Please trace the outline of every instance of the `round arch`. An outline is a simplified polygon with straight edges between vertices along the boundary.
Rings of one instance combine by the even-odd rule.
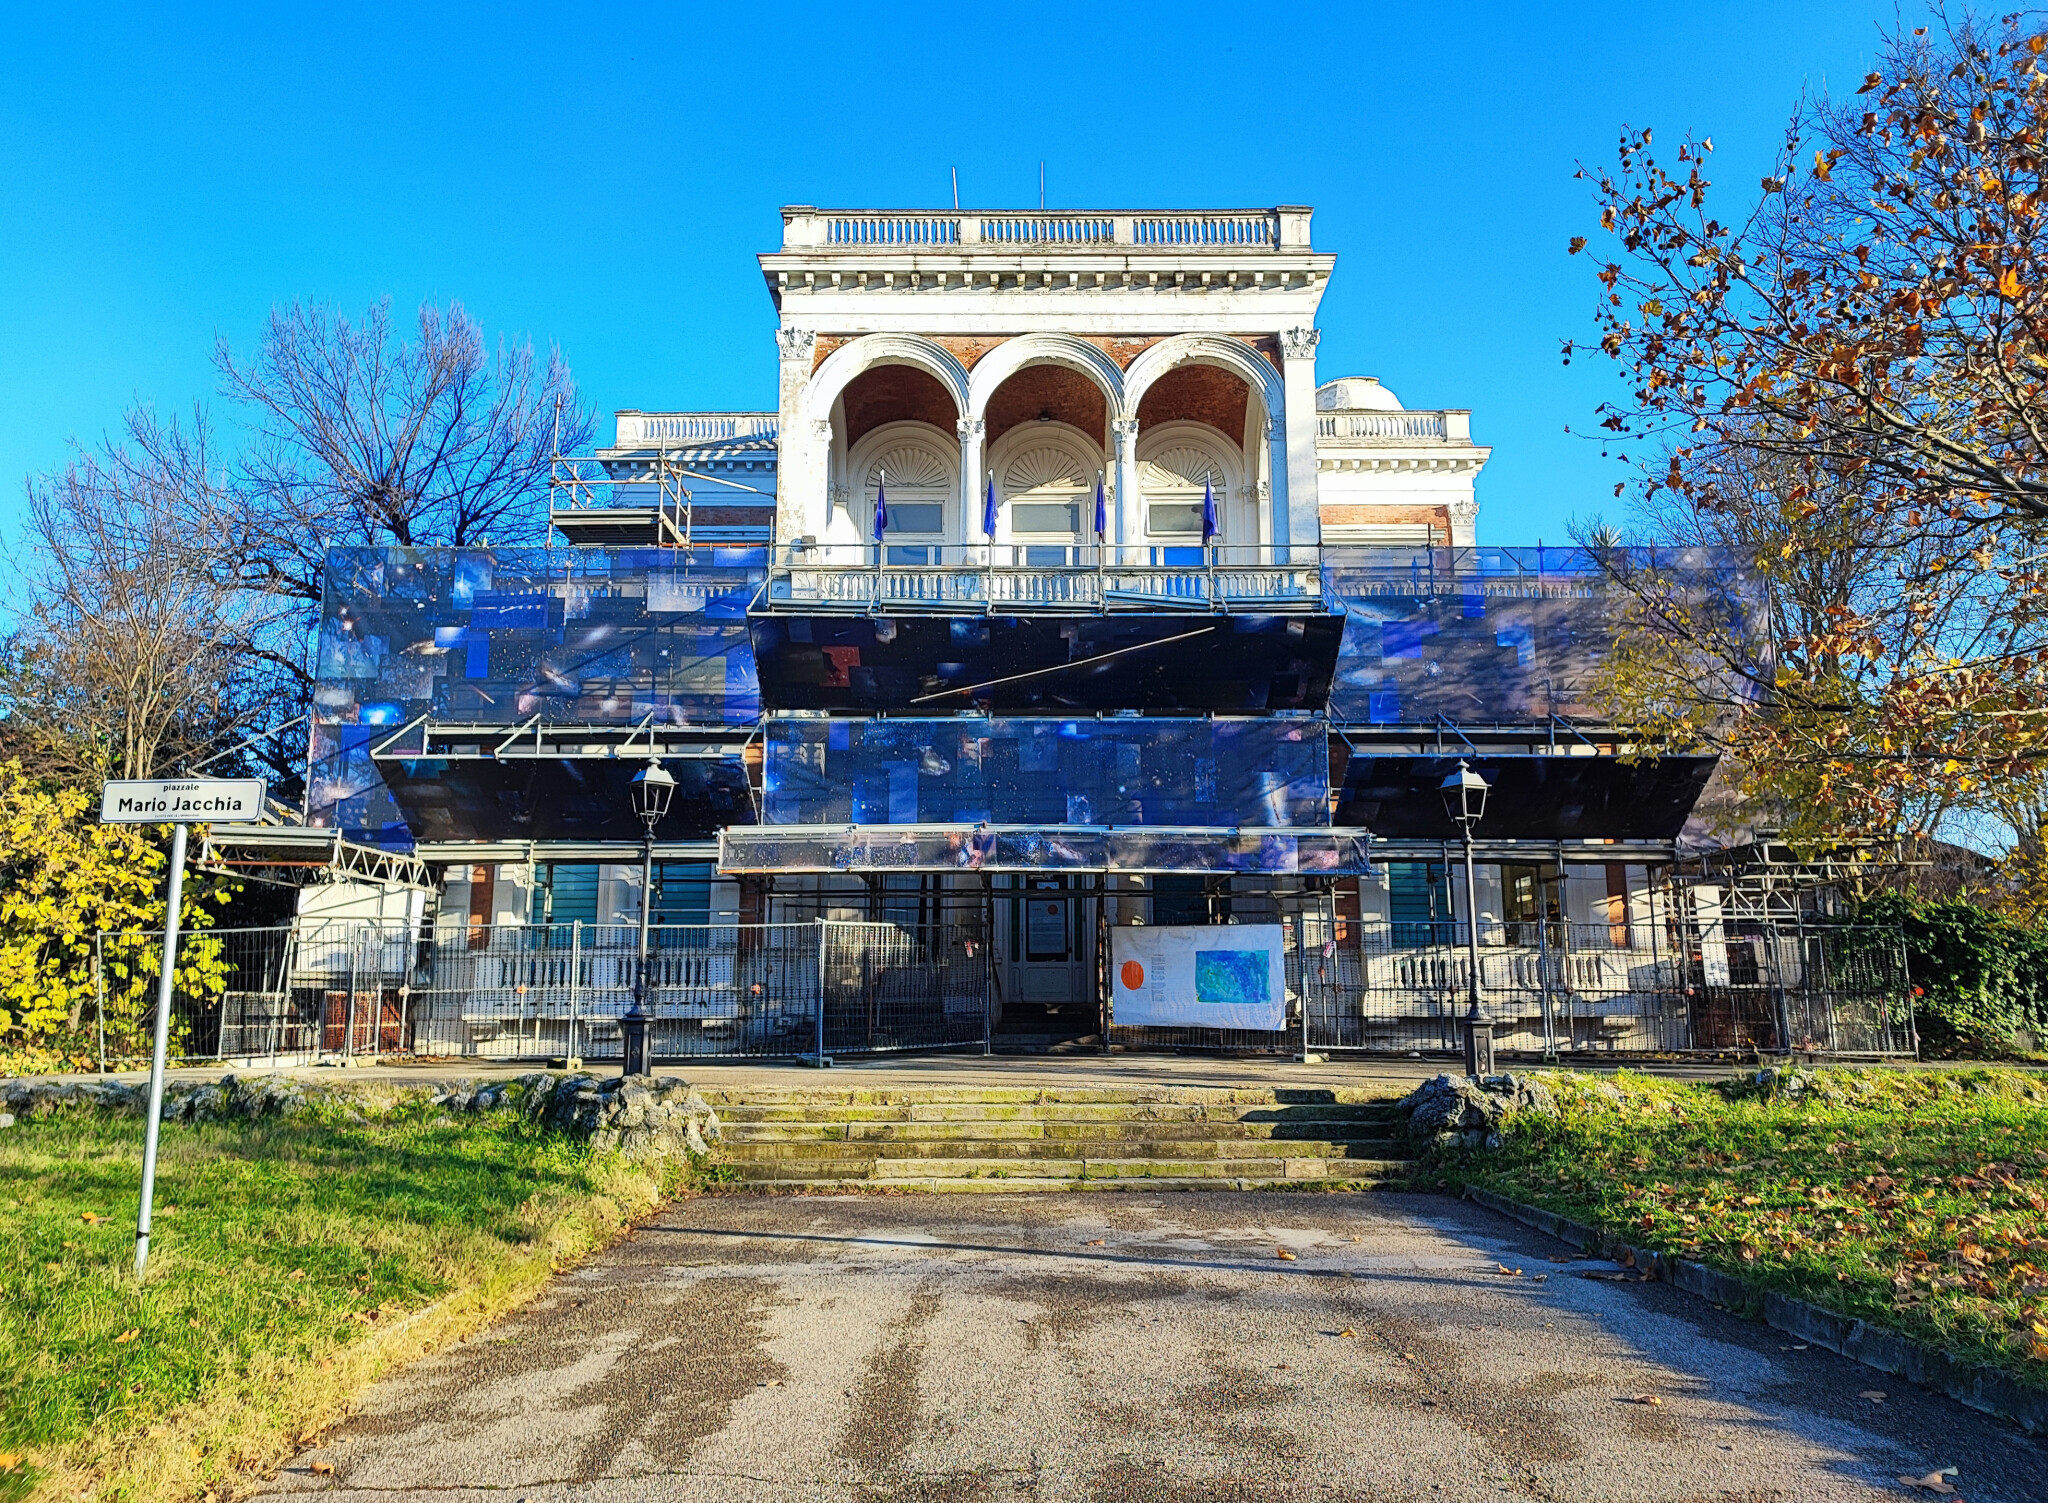
[[[830,420],[834,402],[857,376],[879,365],[900,364],[916,367],[937,379],[953,399],[957,417],[968,411],[969,377],[959,360],[936,342],[913,335],[885,333],[860,336],[829,355],[812,374],[805,391],[805,413],[814,420]]]
[[[1094,488],[1104,469],[1099,444],[1079,429],[1063,423],[1019,425],[991,447],[987,466],[999,499],[998,528],[994,542],[1025,544],[1035,542],[1062,548],[1092,540]],[[1070,527],[1056,527],[1054,509],[1071,508]],[[1026,515],[1030,526],[1020,529],[1018,505],[1041,509]]]
[[[959,447],[956,439],[923,422],[902,421],[884,424],[862,437],[848,456],[849,517],[857,523],[861,539],[871,538],[874,501],[878,472],[886,471],[892,514],[892,532],[914,533],[919,543],[952,543],[959,538]],[[913,515],[907,509],[940,507],[941,525],[936,528],[908,525]]]
[[[1111,419],[1124,415],[1124,377],[1114,361],[1099,348],[1074,336],[1054,333],[1032,333],[1011,338],[981,357],[968,379],[968,415],[983,418],[990,400],[1002,383],[1029,365],[1057,364],[1085,376],[1104,393]]]
[[[1236,340],[1199,334],[1172,336],[1146,349],[1134,360],[1124,378],[1124,414],[1135,417],[1147,389],[1169,370],[1191,363],[1216,365],[1241,377],[1261,399],[1268,419],[1278,423],[1284,404],[1281,374],[1252,348]]]
[[[1139,492],[1146,511],[1139,524],[1148,543],[1199,542],[1199,507],[1205,483],[1211,487],[1219,513],[1218,544],[1257,543],[1257,504],[1238,446],[1220,431],[1202,423],[1177,419],[1143,431],[1136,447]],[[1171,517],[1186,525],[1172,525]]]

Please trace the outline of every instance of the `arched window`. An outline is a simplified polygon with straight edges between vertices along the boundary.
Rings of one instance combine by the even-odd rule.
[[[1076,561],[1076,546],[1093,540],[1093,500],[1097,474],[1075,447],[1048,437],[1043,441],[1025,441],[1002,465],[998,485],[1004,508],[998,539],[1012,544],[1018,560],[1028,567],[1061,567]]]
[[[886,487],[888,517],[885,538],[887,561],[893,564],[927,564],[939,561],[939,549],[949,540],[949,510],[954,506],[955,464],[935,444],[916,431],[884,435],[876,445],[864,447],[863,506],[860,517],[863,543],[871,541],[877,492]]]
[[[1144,508],[1140,524],[1146,544],[1160,551],[1160,562],[1175,564],[1202,562],[1204,489],[1213,499],[1216,526],[1209,542],[1218,546],[1256,540],[1243,538],[1242,507],[1233,504],[1238,487],[1235,471],[1221,444],[1208,441],[1208,431],[1193,424],[1175,424],[1174,430],[1151,435],[1152,443],[1141,446],[1138,479]]]

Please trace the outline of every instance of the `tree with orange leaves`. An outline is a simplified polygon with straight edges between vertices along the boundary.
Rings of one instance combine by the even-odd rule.
[[[1707,138],[1681,142],[1670,165],[1654,153],[1649,130],[1625,132],[1615,167],[1592,172],[1603,231],[1596,340],[1566,342],[1565,358],[1596,348],[1620,368],[1626,395],[1601,407],[1604,429],[1636,472],[1637,524],[1736,549],[1772,606],[1766,691],[1742,702],[1675,704],[1667,672],[1758,656],[1656,606],[1670,592],[1654,579],[1615,571],[1628,625],[1607,680],[1612,712],[1643,727],[1646,748],[1709,745],[1730,754],[1754,797],[1776,806],[1772,822],[1813,837],[1922,830],[1959,811],[1994,815],[2023,837],[2048,769],[2048,177],[2048,32],[2015,16],[1991,24],[1963,14],[1887,38],[1879,64],[1847,105],[1823,97],[1796,110],[1775,163],[1738,221],[1718,217]]]

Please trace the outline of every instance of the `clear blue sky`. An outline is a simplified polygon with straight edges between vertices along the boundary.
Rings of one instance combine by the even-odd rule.
[[[613,407],[769,407],[775,398],[771,307],[751,256],[777,243],[779,204],[945,206],[954,165],[967,207],[1033,207],[1043,158],[1049,207],[1315,205],[1315,244],[1340,256],[1322,316],[1321,374],[1378,374],[1410,407],[1465,406],[1496,455],[1480,481],[1484,541],[1562,540],[1568,518],[1609,510],[1616,467],[1564,427],[1586,428],[1607,376],[1590,362],[1559,367],[1559,339],[1588,329],[1592,268],[1563,249],[1593,218],[1573,163],[1608,159],[1622,122],[1714,135],[1720,180],[1749,193],[1801,88],[1856,84],[1873,50],[1884,2],[1331,5],[992,7],[250,5],[38,6],[11,13],[0,79],[0,527],[18,517],[21,478],[113,425],[131,400],[181,408],[213,392],[208,358],[217,332],[246,349],[273,302],[462,299],[488,329],[559,344],[606,420]]]

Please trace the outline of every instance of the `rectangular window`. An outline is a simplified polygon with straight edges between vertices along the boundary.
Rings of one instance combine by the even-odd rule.
[[[944,506],[940,503],[892,503],[889,507],[887,535],[893,537],[899,534],[921,534],[938,535],[944,531]]]
[[[599,866],[594,863],[551,863],[537,867],[530,914],[533,924],[558,926],[549,936],[549,943],[567,947],[571,941],[569,926],[578,920],[588,927],[596,922],[599,891]]]
[[[1606,863],[1604,868],[1606,881],[1606,914],[1608,923],[1610,947],[1617,949],[1630,949],[1632,931],[1626,865],[1621,863]]]
[[[479,865],[471,869],[469,891],[469,920],[467,934],[468,949],[481,950],[487,947],[494,922],[495,866]]]
[[[1409,946],[1451,942],[1450,920],[1453,916],[1448,869],[1437,863],[1389,862],[1388,867],[1390,914],[1395,944]]]
[[[1198,875],[1161,875],[1152,878],[1152,924],[1157,925],[1208,925],[1211,921],[1211,901],[1206,891],[1206,879]]]
[[[654,865],[655,882],[650,915],[654,926],[698,926],[709,924],[713,866],[709,863],[665,862]],[[665,948],[705,948],[710,940],[710,932],[701,928],[679,928],[657,933],[656,943]]]
[[[1507,865],[1500,868],[1503,894],[1504,919],[1511,924],[1536,923],[1541,917],[1542,882],[1540,869],[1532,865]]]
[[[1019,503],[1011,506],[1011,529],[1014,534],[1075,534],[1078,526],[1078,508],[1075,504]]]
[[[1154,503],[1148,509],[1148,527],[1150,535],[1157,537],[1192,535],[1199,536],[1202,530],[1202,506],[1198,503]]]

